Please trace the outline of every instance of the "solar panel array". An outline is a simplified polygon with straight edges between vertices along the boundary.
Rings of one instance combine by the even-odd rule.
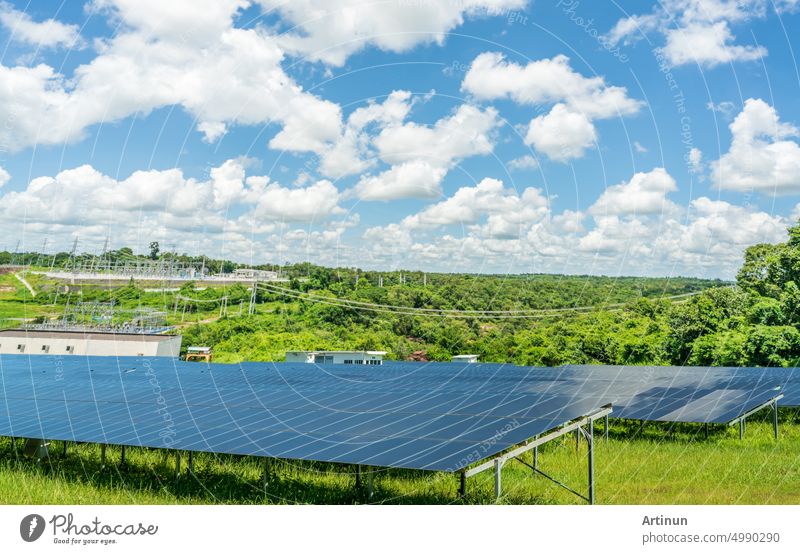
[[[310,364],[248,364],[236,365],[185,363],[163,358],[76,357],[1,355],[0,360],[0,435],[153,447],[453,472],[601,407],[608,402],[602,395],[555,394],[541,386],[539,371],[528,368],[462,365],[444,371],[438,366],[317,366]]]
[[[454,472],[610,403],[615,417],[659,421],[726,423],[784,393],[783,405],[798,405],[800,373],[793,369],[632,366],[565,366],[557,368],[524,367],[504,364],[385,362],[382,366],[246,363],[235,365],[188,363],[165,358],[0,355],[0,435],[153,447]]]

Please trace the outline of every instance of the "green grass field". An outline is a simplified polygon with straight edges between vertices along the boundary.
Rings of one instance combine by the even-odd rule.
[[[100,446],[91,444],[68,445],[67,457],[62,459],[60,442],[51,443],[51,458],[37,463],[14,451],[8,437],[0,440],[0,502],[6,504],[133,504],[232,503],[240,504],[283,503],[349,504],[369,501],[362,490],[355,490],[353,467],[330,464],[274,460],[272,478],[265,488],[263,480],[264,461],[256,458],[223,455],[195,454],[193,475],[186,471],[187,455],[182,455],[182,477],[174,479],[174,452],[136,448],[127,449],[127,466],[119,466],[120,448],[108,447],[106,468],[100,466]],[[795,412],[781,413],[780,441],[773,441],[771,425],[765,421],[750,421],[743,442],[734,428],[715,427],[707,440],[700,425],[681,425],[671,429],[668,425],[648,423],[640,434],[638,423],[613,423],[608,444],[600,439],[600,425],[596,430],[596,500],[603,504],[800,504],[800,419]],[[453,474],[377,469],[372,502],[409,504],[494,503],[492,472],[486,472],[469,479],[466,499],[457,496],[458,478]],[[503,504],[559,504],[580,503],[579,499],[514,460],[503,468]],[[566,437],[540,448],[540,469],[584,493],[586,486],[586,442],[576,452],[574,436]]]

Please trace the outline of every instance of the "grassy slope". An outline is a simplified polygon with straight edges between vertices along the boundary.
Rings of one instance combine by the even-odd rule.
[[[174,458],[171,453],[129,448],[127,469],[118,468],[119,448],[108,448],[108,468],[100,469],[98,445],[70,445],[67,460],[60,459],[61,443],[54,443],[52,460],[38,465],[29,460],[16,458],[8,438],[0,440],[0,504],[77,503],[344,503],[365,502],[365,498],[353,489],[352,467],[282,461],[274,463],[276,477],[264,491],[262,481],[263,461],[250,457],[195,455],[195,476],[185,475],[176,483],[173,476]],[[648,424],[642,436],[637,436],[638,425],[613,424],[610,443],[597,441],[596,456],[597,499],[602,504],[800,504],[800,423],[794,414],[795,422],[781,422],[781,440],[773,442],[770,423],[750,422],[745,440],[740,442],[734,429],[716,429],[708,440],[697,434],[700,426],[686,426],[671,435],[666,425]],[[396,503],[456,503],[457,477],[447,474],[381,469],[375,480],[375,502]],[[511,461],[503,469],[504,502],[516,504],[537,503],[577,503],[577,498],[541,477],[532,477],[530,468]],[[581,491],[586,487],[585,442],[577,454],[573,436],[545,446],[540,451],[540,468]],[[494,503],[491,471],[469,479],[467,503]]]

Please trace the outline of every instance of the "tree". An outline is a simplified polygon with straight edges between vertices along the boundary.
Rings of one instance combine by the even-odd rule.
[[[149,257],[153,260],[157,260],[160,249],[158,241],[154,241],[150,243],[150,252]]]

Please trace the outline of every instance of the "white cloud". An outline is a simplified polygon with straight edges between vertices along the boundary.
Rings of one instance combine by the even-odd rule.
[[[626,88],[607,85],[602,77],[585,77],[571,69],[568,57],[562,55],[531,62],[524,66],[507,61],[501,53],[488,52],[476,56],[460,87],[482,101],[509,98],[520,104],[531,105],[555,104],[548,114],[535,117],[530,123],[525,142],[531,144],[552,159],[563,162],[580,157],[596,142],[598,137],[592,120],[635,114],[643,103],[628,97]]]
[[[640,143],[638,141],[634,141],[634,145],[633,143],[634,148],[637,153],[647,153],[648,149]]]
[[[536,169],[539,167],[539,162],[533,156],[529,155],[525,155],[518,158],[513,159],[507,163],[508,167],[512,170],[520,171]]]
[[[563,162],[583,156],[586,150],[596,143],[597,135],[593,124],[585,114],[572,111],[563,104],[556,104],[547,115],[535,118],[531,121],[525,139],[525,143],[533,146],[553,160]]]
[[[4,230],[24,228],[26,233],[51,233],[64,238],[71,231],[85,237],[110,235],[124,246],[125,241],[138,242],[144,237],[156,237],[160,234],[170,235],[186,244],[193,244],[198,234],[210,233],[214,234],[237,233],[243,236],[258,235],[275,230],[275,222],[317,222],[342,211],[338,206],[339,193],[329,181],[321,181],[303,188],[289,188],[273,182],[266,176],[244,176],[249,160],[236,158],[211,169],[208,179],[187,178],[180,169],[139,170],[121,181],[106,175],[89,165],[64,170],[55,175],[34,178],[22,191],[9,191],[0,197],[0,219]]]
[[[649,172],[634,174],[630,180],[607,188],[589,210],[592,215],[599,216],[637,214],[656,214],[672,209],[673,205],[666,197],[667,193],[677,191],[677,185],[674,179],[662,168],[656,168]]]
[[[339,199],[339,194],[337,189],[330,181],[322,180],[304,188],[291,188],[283,187],[275,183],[266,186],[261,194],[254,213],[257,217],[285,221],[313,221],[325,218],[336,210]]]
[[[725,63],[754,60],[768,54],[764,46],[736,44],[731,25],[767,16],[768,0],[662,0],[649,14],[633,15],[620,19],[604,38],[611,45],[623,44],[628,45],[656,30],[665,37],[666,43],[662,50],[670,64],[674,66],[690,63],[696,63],[709,67]],[[776,4],[776,9],[780,12],[781,6]]]
[[[446,1],[413,1],[393,0],[382,2],[364,2],[360,0],[340,0],[335,3],[324,0],[259,0],[266,10],[276,10],[293,26],[279,38],[281,46],[310,60],[321,61],[338,67],[344,64],[348,56],[370,45],[392,52],[405,52],[418,45],[428,43],[443,44],[447,33],[464,22],[465,17],[506,15],[508,10],[524,8],[528,0],[468,0]]]
[[[6,170],[2,167],[0,167],[0,188],[1,188],[7,183],[10,181],[11,177],[7,170]]]
[[[502,53],[486,52],[477,56],[471,65],[460,87],[481,100],[508,98],[525,105],[564,103],[575,112],[579,112],[591,119],[600,119],[637,113],[643,104],[639,101],[629,98],[625,87],[609,86],[601,76],[585,77],[570,68],[569,58],[563,55],[531,62],[524,66],[506,60]]]
[[[421,160],[413,160],[392,166],[391,168],[376,175],[363,175],[354,188],[354,192],[360,199],[373,201],[378,200],[384,201],[405,198],[438,198],[441,194],[440,184],[447,172],[447,168]]]
[[[78,66],[71,77],[60,75],[47,65],[32,67],[0,67],[0,118],[11,123],[0,128],[0,141],[14,151],[36,144],[59,144],[82,139],[88,127],[101,122],[117,121],[136,113],[146,113],[164,106],[181,106],[196,118],[197,126],[209,141],[217,140],[231,124],[247,125],[277,123],[283,127],[273,141],[274,147],[292,149],[320,149],[340,135],[341,115],[339,106],[306,93],[281,68],[283,53],[273,38],[260,28],[244,29],[233,27],[233,19],[247,2],[235,0],[170,1],[97,0],[93,5],[109,17],[120,20],[120,30],[113,38],[98,42],[98,55],[89,62]]]
[[[495,108],[482,109],[468,104],[462,104],[453,114],[439,120],[431,127],[411,122],[406,124],[387,127],[375,138],[374,143],[382,160],[393,164],[426,158],[433,165],[448,166],[452,161],[471,156],[491,153],[493,149],[493,132],[500,125]]]
[[[693,62],[711,67],[721,64],[737,61],[748,61],[755,60],[767,55],[767,49],[762,46],[740,45],[730,44],[735,38],[731,32],[727,22],[721,21],[713,24],[695,23],[675,29],[671,29],[666,32],[667,41],[663,50],[672,65],[681,65]]]
[[[475,185],[460,188],[453,195],[395,223],[368,229],[363,235],[363,257],[377,266],[440,268],[447,271],[519,271],[526,267],[532,271],[651,275],[655,273],[703,275],[731,278],[740,265],[743,250],[754,243],[783,241],[788,220],[780,216],[704,197],[691,201],[688,206],[679,206],[667,199],[667,194],[678,189],[674,179],[661,167],[648,172],[634,174],[630,180],[608,188],[586,213],[570,210],[553,214],[548,198],[538,189],[530,187],[518,192],[505,187],[501,181],[487,178]]]
[[[421,198],[435,198],[441,195],[441,183],[447,173],[459,160],[472,156],[489,154],[493,151],[495,130],[500,126],[495,109],[489,108],[483,110],[468,104],[463,104],[452,114],[440,119],[431,127],[411,122],[387,126],[372,141],[381,160],[393,166],[377,175],[363,175],[354,188],[354,193],[363,200],[387,200],[410,197]]]
[[[711,165],[713,184],[722,189],[745,191],[756,191],[768,194],[779,195],[800,194],[800,146],[795,140],[785,140],[798,134],[798,129],[790,124],[781,122],[775,109],[762,100],[750,98],[746,101],[743,110],[730,125],[732,140],[729,151]]]
[[[77,25],[63,23],[51,18],[40,22],[35,21],[26,13],[15,9],[10,3],[3,1],[0,5],[0,24],[8,30],[12,40],[28,44],[40,48],[53,48],[62,47],[72,49],[81,49],[85,47],[85,43],[82,39]]]

